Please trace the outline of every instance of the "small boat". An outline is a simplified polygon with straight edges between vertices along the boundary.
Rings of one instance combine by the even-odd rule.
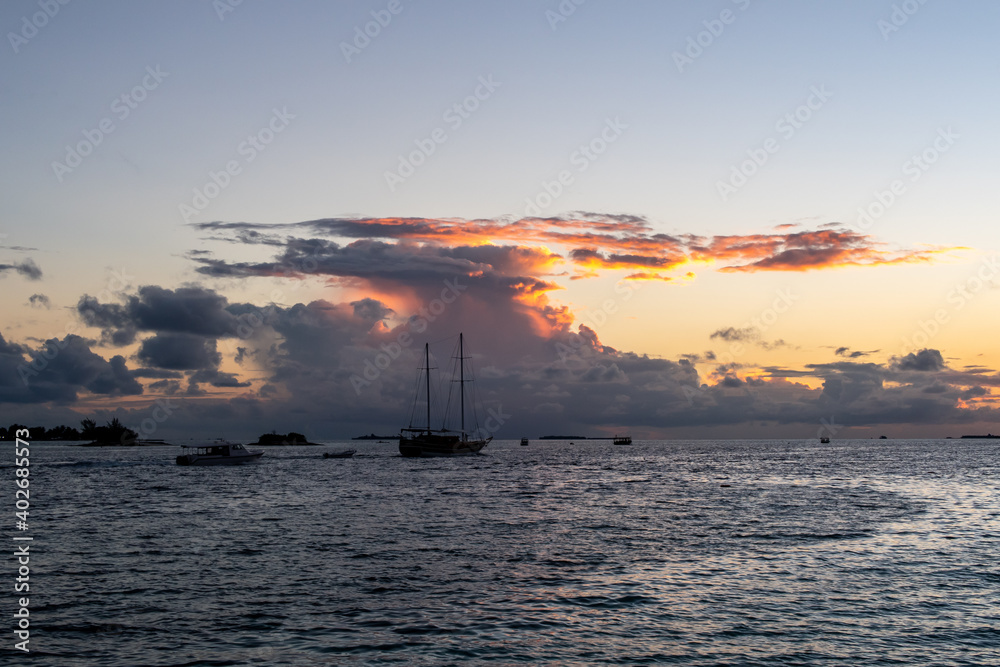
[[[613,445],[632,445],[632,440],[630,436],[615,436],[613,439]]]
[[[350,458],[356,453],[356,449],[347,449],[343,450],[334,452],[326,452],[322,455],[324,459],[333,458]]]
[[[256,461],[263,455],[263,451],[249,451],[242,444],[220,441],[212,444],[197,446],[181,446],[185,450],[192,450],[177,456],[176,461],[178,465],[195,465],[199,466],[218,465],[234,465],[242,463]]]
[[[429,345],[425,343],[425,364],[421,371],[425,374],[426,396],[426,427],[415,427],[413,422],[420,393],[415,397],[410,426],[401,430],[399,441],[399,450],[402,457],[443,457],[473,455],[478,454],[492,439],[492,435],[485,438],[470,437],[466,430],[465,413],[465,385],[472,381],[465,379],[465,362],[463,336],[460,332],[457,353],[455,357],[458,377],[460,406],[460,431],[446,428],[431,429],[431,395]],[[479,432],[477,428],[474,433]]]
[[[828,437],[821,437],[820,441],[822,444],[826,444],[830,443],[830,438]]]
[[[522,437],[520,441],[520,446],[528,446],[529,444],[529,439],[526,437]]]

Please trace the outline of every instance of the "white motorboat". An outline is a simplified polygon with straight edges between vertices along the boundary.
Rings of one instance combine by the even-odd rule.
[[[256,461],[263,455],[263,451],[249,451],[242,444],[225,442],[217,442],[211,444],[196,446],[181,446],[186,451],[177,457],[176,461],[178,465],[196,465],[200,466],[215,465],[234,465],[242,463]]]

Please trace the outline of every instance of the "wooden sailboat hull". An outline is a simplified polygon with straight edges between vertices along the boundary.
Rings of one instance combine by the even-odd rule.
[[[427,434],[421,434],[413,437],[401,437],[399,441],[399,450],[402,457],[439,457],[477,455],[493,438],[478,440],[462,440],[459,436]]]

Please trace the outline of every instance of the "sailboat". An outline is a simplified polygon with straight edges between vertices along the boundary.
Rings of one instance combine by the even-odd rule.
[[[432,457],[470,455],[477,454],[492,440],[492,436],[482,439],[471,439],[466,431],[465,414],[465,363],[463,335],[460,333],[457,359],[460,402],[460,431],[443,428],[434,431],[431,427],[431,408],[429,344],[425,344],[425,364],[423,369],[426,385],[426,427],[422,428],[414,427],[412,417],[409,427],[401,429],[399,444],[400,454],[405,457]]]

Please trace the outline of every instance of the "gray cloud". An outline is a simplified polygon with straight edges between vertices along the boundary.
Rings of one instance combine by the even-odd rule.
[[[32,294],[29,298],[29,305],[33,307],[48,309],[52,306],[50,300],[45,294],[36,293],[38,294]]]
[[[842,346],[835,349],[835,355],[853,359],[865,357],[879,352],[879,350],[866,351],[854,350],[846,346]]]
[[[24,346],[7,343],[0,334],[0,403],[40,403],[44,402],[67,403],[75,402],[82,391],[105,396],[137,395],[142,393],[142,387],[128,368],[123,357],[115,356],[107,360],[91,351],[87,340],[75,335],[68,335],[62,339],[50,339],[37,349],[32,350]]]
[[[6,264],[0,264],[0,276],[9,271],[13,271],[26,277],[31,280],[40,280],[42,277],[42,271],[32,259],[28,258],[20,263]]]
[[[893,358],[893,366],[899,370],[908,371],[919,371],[923,372],[940,371],[944,369],[945,365],[943,357],[939,351],[934,349],[924,349],[917,352],[911,353],[901,358]]]
[[[144,286],[139,288],[137,294],[126,297],[124,304],[101,304],[93,297],[83,295],[77,305],[77,311],[85,324],[102,329],[102,342],[117,346],[127,345],[135,341],[139,331],[186,333],[217,337],[237,335],[241,323],[236,315],[227,310],[229,303],[225,297],[211,290],[200,287],[184,287],[172,290],[156,286]]]
[[[215,369],[221,361],[221,354],[217,351],[215,339],[189,334],[161,333],[143,341],[137,354],[138,359],[144,363],[157,368],[172,370],[192,370]]]

